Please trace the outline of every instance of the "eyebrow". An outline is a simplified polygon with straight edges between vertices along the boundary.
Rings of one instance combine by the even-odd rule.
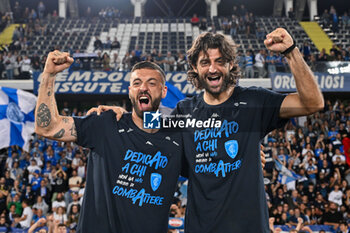
[[[207,61],[210,60],[209,57],[205,57],[201,59],[200,58],[199,62]],[[221,55],[221,57],[216,58],[214,61],[224,60],[224,59]]]
[[[157,79],[153,77],[150,77],[150,78],[146,80],[146,82],[155,80],[156,82],[157,80]],[[136,81],[142,81],[141,78],[137,78],[139,77],[135,78],[132,82],[133,83]]]

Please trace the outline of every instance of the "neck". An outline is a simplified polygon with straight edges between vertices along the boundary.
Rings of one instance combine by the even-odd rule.
[[[160,129],[147,129],[143,128],[143,119],[138,116],[134,110],[133,109],[132,115],[132,119],[136,126],[140,129],[148,133],[155,133]]]
[[[234,90],[234,86],[230,87],[229,87],[224,91],[222,92],[217,95],[210,94],[209,92],[205,91],[203,97],[205,102],[210,105],[218,105],[224,102],[232,95]]]

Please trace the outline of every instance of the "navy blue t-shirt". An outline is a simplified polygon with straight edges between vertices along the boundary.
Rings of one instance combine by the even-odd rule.
[[[88,163],[86,187],[77,232],[86,233],[106,232],[111,233],[167,233],[169,208],[172,202],[177,180],[180,173],[183,147],[181,134],[167,131],[162,129],[156,133],[152,134],[144,132],[135,125],[130,114],[125,114],[117,123],[114,112],[108,111],[99,116],[93,115],[82,118],[74,118],[77,131],[77,144],[91,149]]]
[[[190,115],[197,120],[203,120],[212,119],[213,124],[208,127],[196,128],[188,128],[183,131],[183,136],[185,151],[185,156],[189,166],[189,176],[188,199],[185,222],[185,232],[192,233],[269,233],[268,220],[268,211],[264,187],[260,155],[260,141],[267,133],[276,128],[283,126],[288,121],[279,118],[280,106],[285,96],[262,88],[244,88],[237,86],[229,99],[220,105],[209,105],[204,102],[202,93],[194,97],[179,102],[174,113],[182,115]],[[221,126],[216,128],[213,126],[217,120],[221,122]]]

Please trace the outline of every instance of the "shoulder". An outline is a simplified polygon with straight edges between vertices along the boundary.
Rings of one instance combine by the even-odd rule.
[[[203,100],[203,93],[201,93],[192,97],[188,97],[178,102],[176,109],[179,111],[177,112],[184,113],[190,111],[195,106],[202,100]]]

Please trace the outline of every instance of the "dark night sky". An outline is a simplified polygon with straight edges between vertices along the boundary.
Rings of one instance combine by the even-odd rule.
[[[155,16],[164,17],[167,15],[160,9],[159,4],[166,11],[168,12],[167,6],[169,7],[175,16],[185,16],[190,17],[194,12],[201,16],[206,16],[206,7],[205,0],[148,0],[145,7],[146,16]],[[272,8],[274,0],[222,0],[218,7],[219,15],[223,16],[230,15],[233,5],[239,5],[243,3],[249,11],[253,11],[255,14],[260,16],[265,15],[271,15],[273,10]],[[133,6],[129,0],[78,0],[82,14],[89,5],[96,13],[102,8],[109,6],[114,6],[122,10],[124,16],[133,16]],[[350,10],[350,1],[346,0],[318,0],[318,10],[320,15],[325,8],[329,9],[330,5],[334,5],[340,16],[346,10]],[[44,0],[47,10],[51,11],[58,8],[58,0]],[[24,4],[32,8],[36,8],[40,0],[31,0],[29,3],[28,0],[18,0],[22,5]],[[192,3],[196,2],[195,7],[191,8]],[[15,0],[10,0],[11,4],[14,4]],[[188,14],[184,14],[186,10]],[[306,11],[305,16],[308,14]],[[182,8],[182,13],[180,12]]]

